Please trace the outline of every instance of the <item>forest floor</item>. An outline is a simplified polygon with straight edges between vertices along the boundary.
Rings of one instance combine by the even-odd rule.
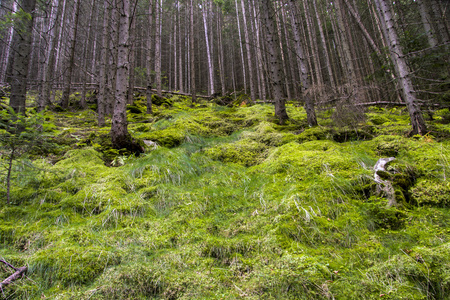
[[[304,109],[293,103],[288,104],[289,122],[283,126],[277,125],[273,115],[273,106],[264,104],[228,107],[203,102],[192,106],[188,97],[173,96],[165,105],[154,107],[154,115],[145,114],[145,99],[137,99],[128,112],[130,134],[139,139],[156,142],[158,147],[148,146],[145,154],[135,157],[110,148],[109,127],[97,128],[94,110],[55,112],[45,112],[44,133],[54,145],[44,154],[34,154],[28,158],[32,164],[19,160],[14,164],[10,205],[5,204],[6,189],[0,188],[0,198],[4,202],[0,209],[0,257],[16,267],[28,266],[27,276],[4,288],[3,295],[6,299],[446,299],[450,293],[450,113],[448,109],[436,111],[428,124],[431,133],[424,136],[407,137],[410,128],[408,114],[404,108],[370,108],[356,118],[349,113],[353,110],[318,110],[319,127],[308,128]],[[373,167],[381,157],[395,157],[382,176],[393,184],[397,206],[389,207],[387,198],[375,181]],[[3,265],[0,269],[1,281],[14,272]]]

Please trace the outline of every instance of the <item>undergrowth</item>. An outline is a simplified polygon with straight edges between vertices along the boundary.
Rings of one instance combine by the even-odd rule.
[[[438,111],[433,126],[439,130],[422,137],[407,137],[408,115],[401,109],[368,109],[365,123],[352,128],[336,127],[329,118],[332,112],[319,112],[319,127],[309,128],[306,124],[306,114],[302,108],[290,104],[287,110],[292,119],[284,126],[276,125],[271,105],[257,105],[246,107],[223,107],[207,103],[193,105],[188,98],[174,97],[153,108],[154,115],[145,114],[145,99],[138,99],[129,110],[130,131],[136,138],[153,142],[142,156],[136,157],[113,150],[108,140],[109,127],[97,128],[93,111],[46,112],[46,131],[52,134],[57,147],[45,155],[29,157],[39,172],[33,173],[33,180],[23,180],[26,169],[16,169],[11,191],[12,205],[3,205],[0,211],[0,256],[13,265],[30,267],[27,276],[4,289],[4,298],[11,299],[444,299],[450,294],[450,206],[448,123],[441,122],[449,111]],[[384,176],[393,182],[398,205],[391,208],[374,180],[373,167],[380,157],[396,157],[387,167]],[[12,272],[2,266],[0,276],[5,279]]]

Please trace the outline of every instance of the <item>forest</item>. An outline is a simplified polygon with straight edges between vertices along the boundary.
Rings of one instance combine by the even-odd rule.
[[[0,0],[0,221],[0,298],[16,299],[447,299],[450,294],[450,67],[450,1],[431,0]]]

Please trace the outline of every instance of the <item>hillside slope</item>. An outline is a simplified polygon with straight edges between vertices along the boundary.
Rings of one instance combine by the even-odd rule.
[[[345,127],[336,127],[333,111],[324,110],[319,113],[319,127],[307,128],[305,110],[290,104],[287,109],[291,119],[285,127],[275,124],[272,106],[224,107],[205,103],[192,108],[188,98],[174,97],[147,116],[141,100],[129,107],[129,129],[135,138],[157,142],[157,149],[147,148],[146,154],[136,157],[109,148],[108,127],[97,128],[93,111],[47,113],[45,130],[53,136],[54,147],[45,156],[33,157],[34,169],[26,164],[16,164],[12,186],[12,204],[0,207],[0,257],[17,267],[28,265],[28,275],[3,290],[6,299],[445,299],[450,293],[450,174],[449,110],[438,111],[429,123],[432,133],[423,137],[406,137],[410,127],[407,112],[399,108],[385,109],[371,108],[359,122]],[[397,206],[388,207],[388,199],[374,180],[373,167],[380,157],[395,157],[381,176],[393,184]],[[1,267],[0,277],[4,279],[12,273],[5,267]]]

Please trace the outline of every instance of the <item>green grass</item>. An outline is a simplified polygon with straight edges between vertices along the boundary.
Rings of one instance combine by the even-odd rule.
[[[47,156],[30,158],[41,171],[14,170],[12,195],[13,205],[3,205],[0,211],[0,256],[16,266],[29,265],[28,276],[3,289],[7,299],[208,299],[444,299],[450,292],[450,282],[449,145],[447,129],[422,137],[407,137],[408,114],[400,109],[370,109],[366,116],[367,122],[351,129],[335,126],[329,118],[332,112],[319,112],[319,128],[306,127],[306,114],[301,107],[288,106],[291,122],[283,126],[277,125],[270,105],[230,108],[204,103],[193,108],[188,98],[173,97],[171,107],[155,107],[155,115],[129,114],[130,130],[135,137],[155,141],[160,147],[137,157],[110,149],[107,127],[97,129],[92,111],[47,113],[46,131],[54,135],[55,147]],[[397,157],[388,167],[400,203],[399,207],[387,207],[387,199],[377,191],[372,169],[379,157]],[[449,110],[437,112],[438,118],[429,125],[439,129],[448,125],[440,123]],[[0,278],[5,278],[12,273],[2,266]],[[145,99],[134,103],[143,112]]]

